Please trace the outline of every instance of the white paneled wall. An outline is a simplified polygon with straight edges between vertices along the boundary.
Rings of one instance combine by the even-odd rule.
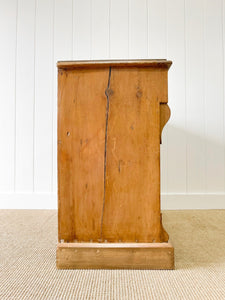
[[[0,208],[55,208],[57,204],[56,196],[57,182],[57,75],[56,60],[132,58],[166,58],[172,60],[173,64],[169,72],[169,103],[172,113],[171,118],[163,133],[162,158],[161,164],[162,174],[162,208],[225,208],[225,50],[225,0],[63,0],[0,0],[0,55],[1,59],[0,84]]]

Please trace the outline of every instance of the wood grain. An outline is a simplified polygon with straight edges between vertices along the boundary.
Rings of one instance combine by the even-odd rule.
[[[58,269],[170,269],[174,269],[174,249],[170,243],[97,243],[61,243],[63,244],[58,244],[56,261]]]
[[[105,197],[105,201],[103,217],[102,239],[112,242],[162,242],[168,240],[163,240],[162,230],[160,220],[160,110],[160,102],[167,102],[166,87],[166,81],[162,70],[141,68],[130,68],[126,69],[118,68],[112,68],[109,89],[109,109],[107,143],[106,162]]]
[[[143,60],[141,61],[98,61],[90,62],[86,61],[58,63],[58,216],[58,235],[59,243],[57,253],[58,267],[95,268],[173,268],[173,251],[168,250],[168,244],[162,245],[170,239],[163,227],[160,206],[160,140],[162,129],[170,117],[170,111],[168,106],[167,75],[170,62],[163,60],[157,61]],[[95,255],[100,251],[101,255]]]
[[[105,91],[108,81],[109,72],[107,68],[97,70],[79,70],[75,72],[60,70],[58,86],[59,91],[58,98],[58,187],[59,231],[59,240],[63,239],[70,242],[76,240],[87,241],[91,240],[96,241],[100,238],[100,230],[102,206],[104,191],[104,164],[105,142],[105,126],[106,100]]]

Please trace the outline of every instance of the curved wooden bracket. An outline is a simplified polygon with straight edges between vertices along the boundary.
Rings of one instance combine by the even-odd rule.
[[[168,121],[170,117],[171,113],[170,109],[168,105],[169,104],[161,103],[160,104],[160,144],[162,144],[162,140],[161,135],[162,135],[162,131],[164,127]]]

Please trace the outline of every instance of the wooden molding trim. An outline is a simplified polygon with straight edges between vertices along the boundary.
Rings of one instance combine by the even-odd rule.
[[[174,249],[170,242],[166,243],[58,243],[56,255],[56,264],[58,269],[166,269],[170,270],[174,269]]]
[[[58,69],[71,69],[83,67],[89,68],[110,67],[154,67],[158,68],[169,69],[173,61],[169,61],[165,59],[140,59],[138,60],[89,60],[67,61],[58,61],[57,64]]]

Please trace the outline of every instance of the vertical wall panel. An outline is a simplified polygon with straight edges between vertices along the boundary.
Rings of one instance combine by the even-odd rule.
[[[70,60],[72,59],[73,49],[72,50],[73,42],[73,1],[71,0],[65,0],[63,1],[59,0],[55,0],[54,3],[54,55],[55,65],[57,62],[57,60]],[[54,69],[56,69],[55,66]]]
[[[0,133],[1,146],[0,157],[0,191],[13,191],[14,187],[14,158],[15,124],[15,67],[16,61],[15,57],[16,49],[16,32],[17,10],[17,0],[12,1],[0,1],[0,38],[1,42],[0,51],[1,62],[0,83]]]
[[[137,0],[129,0],[129,57],[132,58],[146,58],[148,54],[148,37],[147,30],[148,30],[147,26],[148,22],[147,20],[148,14],[147,5],[147,1],[145,0],[135,1]]]
[[[148,0],[148,43],[148,57],[152,59],[156,58],[160,58],[167,59],[167,45],[166,10],[167,6],[166,4],[166,0]],[[161,153],[161,192],[167,192],[168,186],[168,123],[163,130],[162,135],[162,143],[160,147]],[[169,72],[169,77],[170,75],[171,69]],[[170,98],[169,101],[170,104]]]
[[[148,0],[148,54],[149,58],[158,59],[163,59],[167,58],[167,36],[166,38],[167,32],[166,24],[167,15],[166,11],[167,7],[167,5],[166,0]],[[170,2],[169,4],[168,6],[170,6]]]
[[[126,59],[128,57],[129,49],[128,50],[129,44],[129,17],[128,12],[129,4],[129,0],[122,1],[120,0],[114,0],[109,2],[111,3],[110,10],[110,57],[113,58],[122,58]]]
[[[52,68],[53,56],[52,58],[53,50],[53,0],[38,0],[36,8],[36,24],[35,47],[35,112],[34,116],[35,120],[34,125],[34,190],[42,192],[50,192],[52,187],[52,111],[52,88],[53,72]]]
[[[33,165],[34,125],[34,58],[35,17],[35,0],[18,0],[18,14],[17,37],[17,54],[16,77],[16,155],[15,170],[16,174],[15,181],[15,185],[16,191],[33,191]]]
[[[63,1],[59,0],[55,0],[54,7],[54,32],[53,43],[54,47],[53,60],[53,76],[54,74],[53,81],[53,108],[52,106],[53,114],[53,176],[53,192],[56,192],[57,188],[57,69],[56,65],[57,61],[64,60],[72,60],[73,52],[73,4],[72,0],[67,0]]]
[[[223,131],[222,141],[224,144],[223,146],[224,150],[224,159],[225,161],[225,0],[222,0],[222,4],[223,8],[222,13],[222,34],[223,52],[223,100],[223,124],[224,122]],[[225,191],[225,179],[224,181],[224,193]]]
[[[200,192],[205,190],[205,163],[206,159],[205,152],[205,105],[204,78],[204,73],[206,66],[204,66],[204,0],[199,1],[189,0],[186,6],[186,54],[187,58],[186,79],[186,105],[187,125],[186,129],[187,141],[187,192]]]
[[[56,192],[57,182],[57,71],[56,60],[123,58],[165,58],[173,60],[173,64],[169,72],[169,105],[171,109],[171,119],[163,131],[161,151],[161,173],[162,192],[188,194],[225,193],[225,75],[225,0],[138,0],[63,0],[11,0],[9,1],[0,1],[0,31],[1,45],[0,50],[2,71],[0,75],[0,136],[2,143],[0,150],[0,193],[42,192],[47,193]]]
[[[183,0],[173,0],[167,2],[167,57],[173,61],[173,64],[169,72],[168,82],[169,96],[169,105],[171,109],[171,118],[168,124],[168,154],[167,158],[168,170],[168,182],[167,191],[171,193],[174,192],[186,192],[186,140],[185,129],[186,124],[185,107],[186,103],[185,86],[185,74],[186,70],[185,59],[185,8]]]
[[[109,58],[109,38],[110,40],[109,34],[110,30],[109,29],[109,17],[110,13],[109,6],[109,0],[92,0],[92,15],[91,19],[92,23],[91,22],[92,34],[92,47],[91,58],[94,59],[105,59]]]
[[[77,0],[73,0],[73,46],[74,44],[73,51],[73,58],[76,59],[90,59],[91,55],[91,4],[91,0],[85,0],[81,1]]]
[[[205,14],[204,19],[205,43],[205,102],[206,108],[205,112],[206,122],[205,124],[206,128],[206,192],[219,192],[224,191],[224,179],[225,181],[224,170],[225,165],[224,158],[224,140],[222,140],[224,134],[223,129],[224,122],[223,117],[223,107],[224,103],[223,94],[223,55],[222,32],[222,0],[210,1],[212,0],[206,0],[204,3],[204,10]]]

